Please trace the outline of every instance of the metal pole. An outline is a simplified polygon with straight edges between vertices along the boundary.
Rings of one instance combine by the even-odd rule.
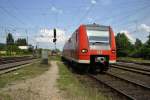
[[[5,33],[6,37],[5,44],[5,56],[7,53],[7,36],[8,34],[6,28],[5,29]]]
[[[55,51],[56,49],[56,41],[55,43]]]
[[[27,29],[25,30],[27,37],[27,46],[28,44],[28,34]]]

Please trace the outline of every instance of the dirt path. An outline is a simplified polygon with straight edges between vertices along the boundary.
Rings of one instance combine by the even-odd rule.
[[[4,91],[8,91],[8,94],[10,94],[13,100],[62,100],[62,99],[60,95],[59,91],[56,86],[56,82],[58,78],[58,67],[55,61],[52,61],[51,64],[51,68],[46,72],[40,76],[32,79],[29,79],[21,83],[14,85],[13,85],[6,89],[4,89]]]

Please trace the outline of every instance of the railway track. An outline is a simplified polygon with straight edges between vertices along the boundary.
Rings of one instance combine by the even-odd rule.
[[[149,100],[150,96],[150,91],[149,78],[149,74],[139,74],[140,69],[136,69],[136,72],[134,68],[135,67],[131,68],[129,66],[128,70],[112,68],[113,70],[110,69],[107,73],[97,75],[89,74],[86,76],[92,79],[91,80],[95,80],[92,82],[97,82],[100,86],[98,88],[100,87],[100,91],[101,90],[103,90],[103,86],[104,87],[108,88],[108,90],[112,91],[113,94],[112,94],[114,98],[118,100],[117,98],[125,100]],[[104,90],[104,94],[106,94],[106,96],[109,96],[109,91],[106,93]],[[140,73],[142,73],[149,72],[146,70],[141,70],[144,71]],[[91,81],[89,80],[87,78],[87,82]],[[101,88],[102,86],[102,89]],[[102,92],[103,94],[103,91]]]
[[[127,66],[123,65],[111,65],[111,67],[124,70],[136,73],[145,75],[149,75],[150,77],[150,70],[149,69],[139,68],[129,66],[125,65]]]
[[[118,62],[131,63],[131,62],[135,64],[143,65],[150,66],[150,62],[146,61],[148,62],[141,62],[133,61],[121,60],[117,60],[117,62]]]
[[[135,68],[139,70],[143,70],[146,71],[144,70],[150,71],[150,66],[148,65],[144,65],[132,63],[118,62],[115,64],[113,65],[115,65],[127,67],[131,68]]]
[[[119,77],[110,73],[106,73],[102,75],[96,75],[96,76],[89,74],[88,76],[97,81],[101,84],[103,84],[110,88],[121,95],[127,98],[127,99],[134,100],[148,100],[150,97],[150,87],[145,86],[141,84],[139,84],[135,82],[130,81],[130,80]]]
[[[23,57],[15,58],[17,57],[13,58],[9,59],[11,58],[7,59],[2,58],[4,59],[3,60],[1,59],[0,61],[2,61],[4,61],[0,63],[0,74],[3,74],[11,71],[16,70],[25,66],[21,66],[24,65],[31,63],[35,60],[37,60],[35,58],[31,57]]]
[[[33,59],[33,57],[29,56],[24,56],[22,57],[8,57],[0,58],[0,65],[5,64],[16,62],[23,61],[27,59]]]

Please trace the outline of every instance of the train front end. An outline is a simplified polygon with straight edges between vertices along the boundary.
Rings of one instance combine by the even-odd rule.
[[[86,60],[90,65],[90,69],[96,71],[107,71],[109,68],[109,64],[117,62],[116,61],[116,50],[115,39],[114,34],[110,26],[105,26],[94,24],[90,24],[92,25],[86,25],[83,27],[82,27],[85,32],[83,30],[81,38],[82,43],[81,41],[80,52],[81,50],[80,57],[78,57],[82,59],[85,58],[85,62]],[[87,39],[84,40],[83,37],[83,35],[86,35]],[[85,41],[88,41],[86,45]]]

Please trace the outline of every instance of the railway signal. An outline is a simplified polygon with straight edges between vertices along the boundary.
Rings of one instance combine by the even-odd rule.
[[[56,40],[57,42],[56,33],[56,29],[55,27],[53,31],[54,33],[53,43],[55,44],[55,51],[56,49]]]
[[[53,40],[54,44],[55,43],[57,39],[55,37]]]
[[[56,29],[54,27],[54,39],[56,39]]]

